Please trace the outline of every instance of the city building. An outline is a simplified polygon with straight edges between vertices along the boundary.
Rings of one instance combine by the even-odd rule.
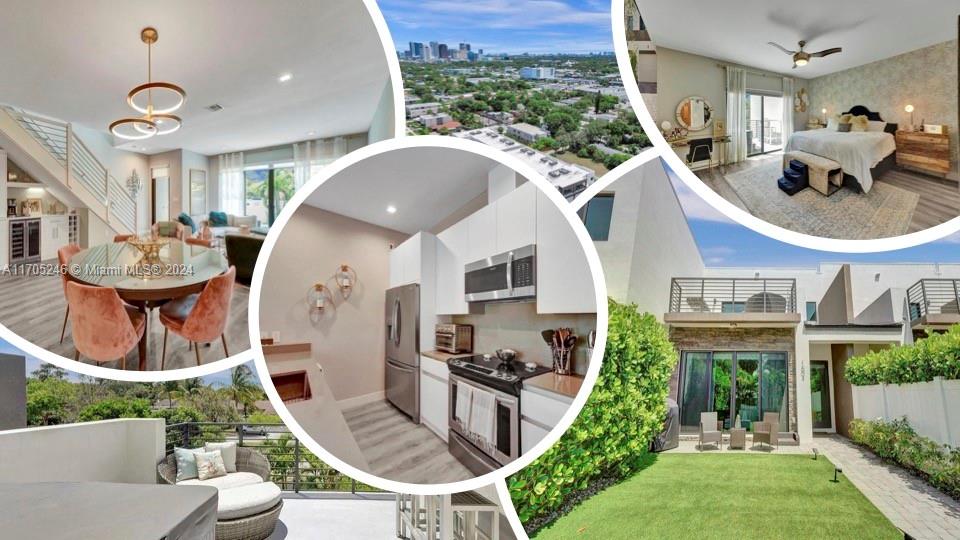
[[[432,129],[436,129],[451,121],[452,117],[446,113],[439,113],[435,114],[430,114],[419,116],[418,121],[424,126]]]
[[[556,70],[552,67],[525,67],[520,69],[520,76],[522,79],[535,80],[539,80],[552,79],[556,78]]]
[[[482,143],[508,153],[512,156],[519,159],[533,168],[555,186],[567,200],[572,200],[596,180],[595,173],[591,170],[576,164],[569,163],[531,148],[508,137],[501,135],[494,127],[456,132],[451,135]]]
[[[549,132],[539,127],[526,123],[521,122],[507,126],[506,131],[508,135],[528,144],[542,138],[551,136]]]
[[[410,41],[409,44],[409,56],[414,59],[419,59],[423,58],[423,43],[415,42]]]
[[[438,44],[438,55],[440,59],[449,59],[449,52],[448,47],[445,43]]]
[[[437,102],[428,102],[426,103],[410,103],[405,106],[407,118],[416,118],[426,114],[434,114],[438,112],[441,104]]]

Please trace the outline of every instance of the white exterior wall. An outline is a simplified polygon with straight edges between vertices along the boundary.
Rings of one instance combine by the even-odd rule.
[[[11,430],[0,432],[0,473],[0,482],[113,482],[155,484],[157,477],[157,465],[165,453],[165,421],[161,419],[119,419],[113,420]]]
[[[954,447],[960,447],[960,380],[945,380],[937,376],[933,381],[898,385],[872,385],[853,388],[854,406],[854,417],[866,420],[881,418],[889,421],[906,416],[911,427],[919,434]]]

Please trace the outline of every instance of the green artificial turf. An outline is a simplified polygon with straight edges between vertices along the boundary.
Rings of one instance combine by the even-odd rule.
[[[903,535],[841,474],[838,483],[832,482],[834,465],[822,456],[816,462],[809,455],[660,454],[650,465],[630,478],[591,497],[537,534],[537,540],[586,538],[593,539],[843,539],[902,539]]]

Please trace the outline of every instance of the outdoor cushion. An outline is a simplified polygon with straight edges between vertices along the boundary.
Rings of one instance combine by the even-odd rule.
[[[204,452],[203,448],[188,449],[176,447],[174,450],[175,457],[177,464],[177,482],[198,477],[198,472],[195,454],[200,452]]]
[[[228,442],[207,442],[204,446],[205,451],[210,452],[217,450],[219,450],[221,453],[225,467],[227,473],[233,473],[237,472],[236,462],[237,448],[236,442],[230,441]]]
[[[209,215],[210,226],[229,226],[227,215],[226,213],[222,212],[211,211]]]
[[[193,219],[189,215],[185,213],[181,213],[176,219],[185,226],[189,226],[191,230],[191,233],[195,233],[197,229],[196,225]]]
[[[228,473],[227,475],[205,480],[200,480],[196,478],[183,481],[178,481],[176,485],[192,485],[213,487],[219,490],[224,490],[262,483],[263,481],[262,477],[258,474],[250,472],[238,472],[234,473]]]
[[[198,471],[198,476],[200,480],[205,480],[217,477],[225,476],[227,473],[224,464],[221,452],[217,450],[212,452],[201,452],[196,454],[197,467]]]
[[[225,520],[236,519],[259,514],[275,506],[281,500],[281,490],[277,485],[271,482],[262,482],[262,483],[229,489],[220,490],[218,494],[219,499],[218,506],[218,520]]]

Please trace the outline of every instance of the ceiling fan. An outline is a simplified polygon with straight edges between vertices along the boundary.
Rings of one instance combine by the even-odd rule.
[[[803,50],[807,41],[799,41],[799,50],[795,51],[789,50],[782,46],[774,42],[767,43],[777,48],[787,54],[792,56],[793,60],[793,69],[807,65],[811,58],[823,57],[842,52],[842,48],[839,47],[827,49],[816,53],[808,53]]]

